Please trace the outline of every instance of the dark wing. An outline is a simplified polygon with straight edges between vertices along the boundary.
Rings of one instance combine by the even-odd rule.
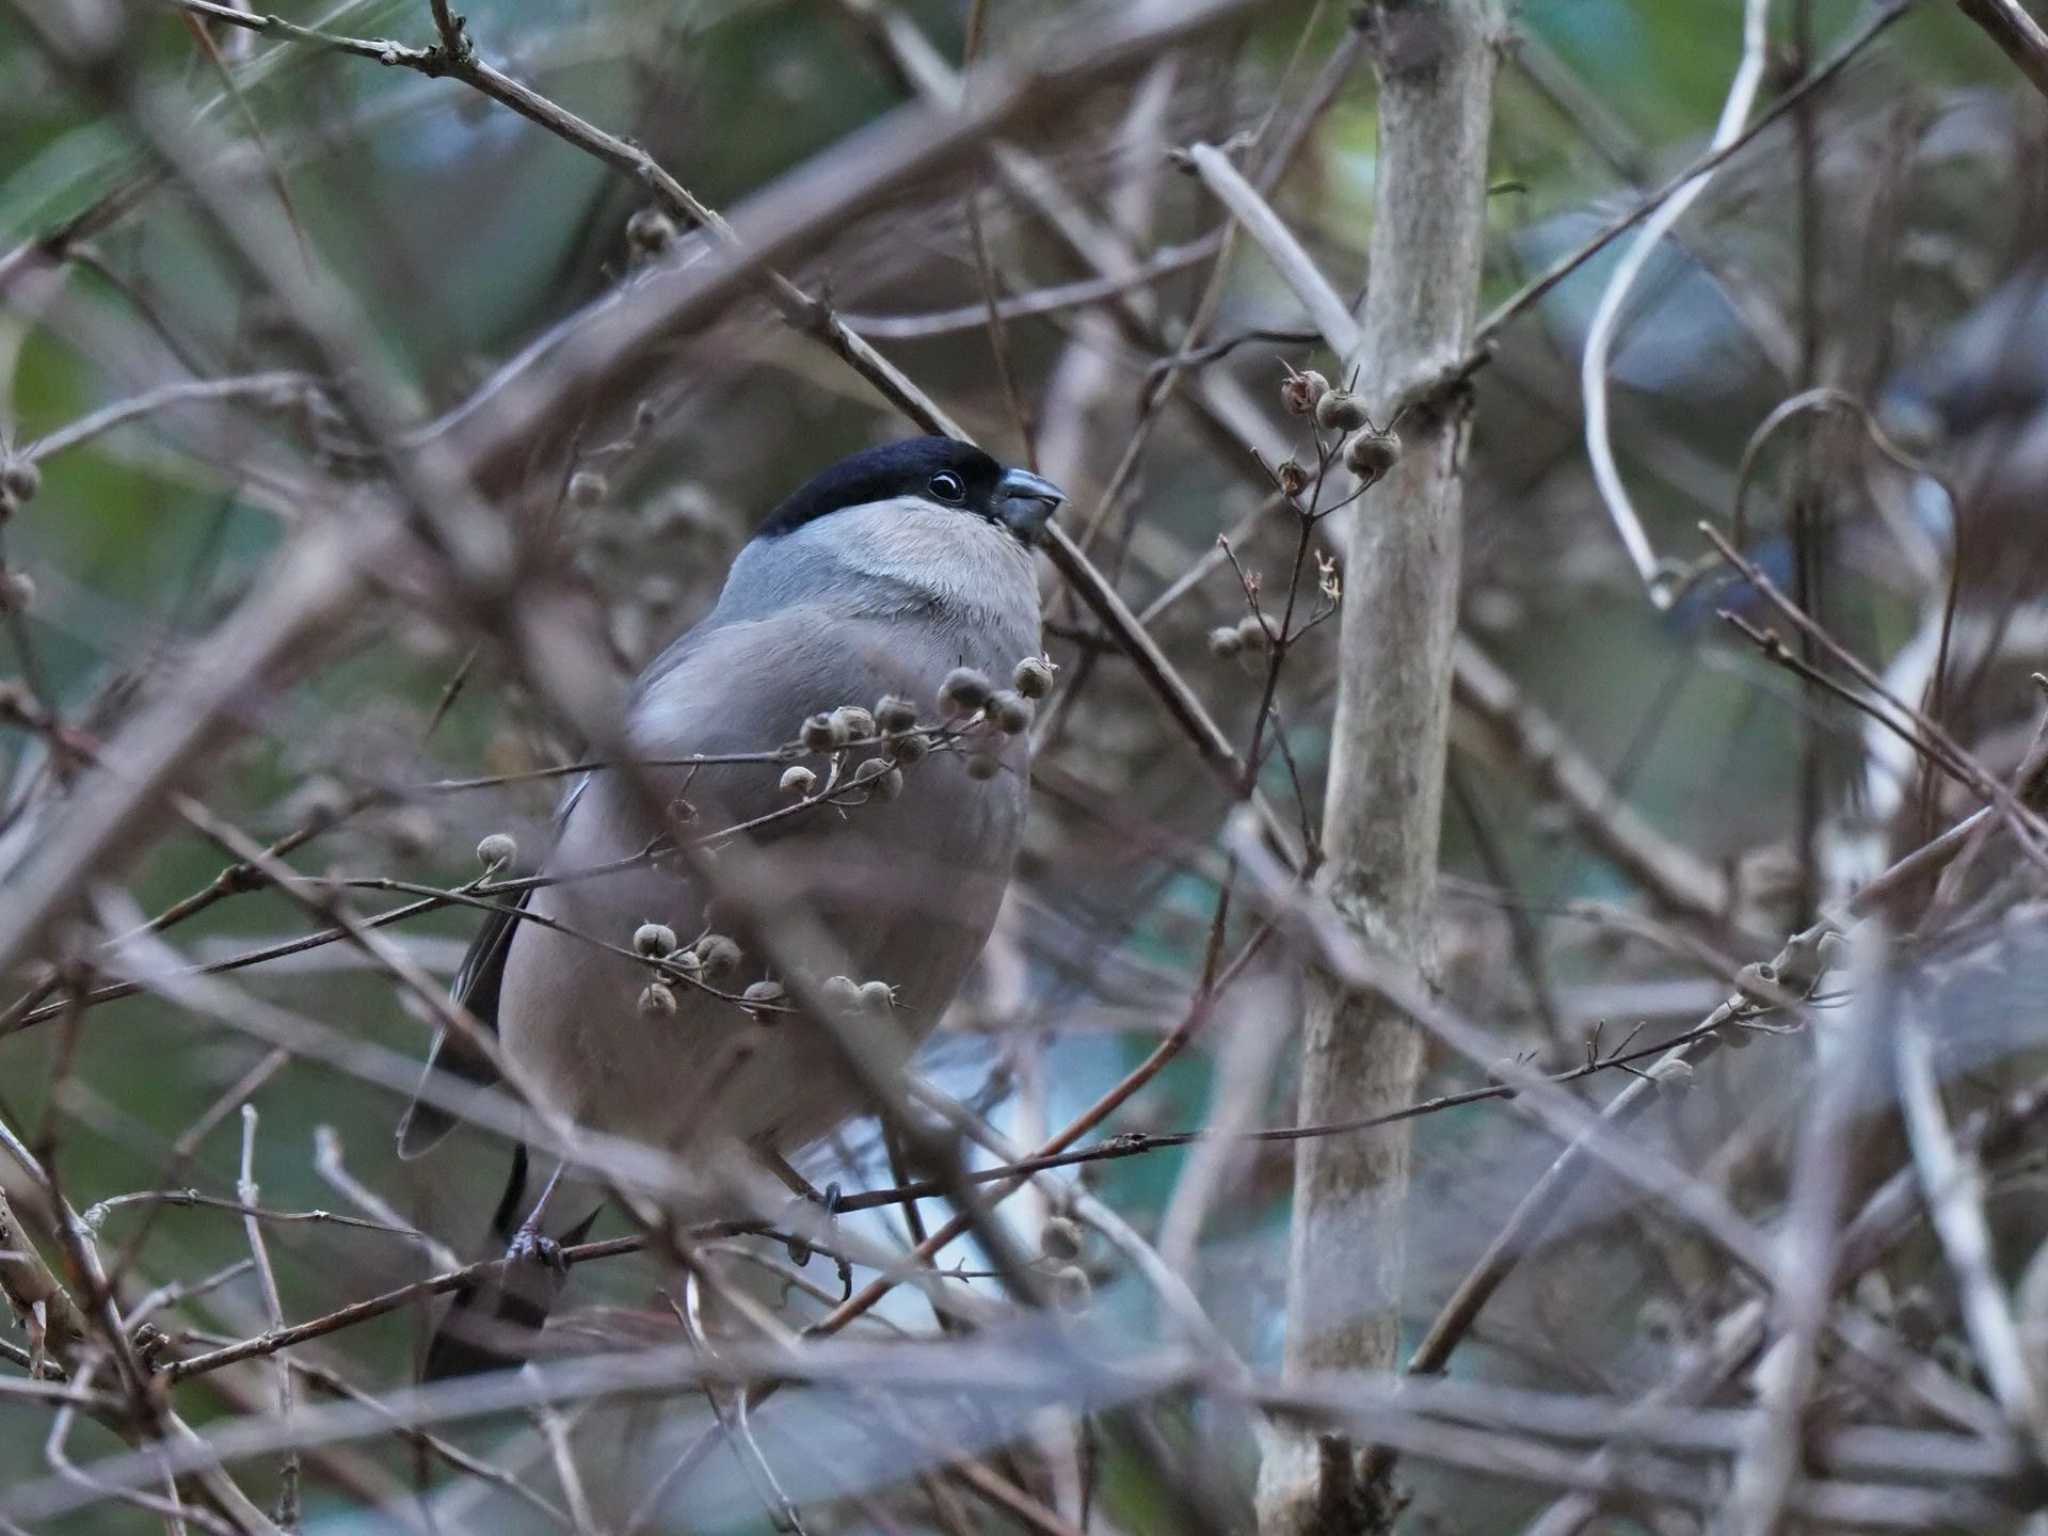
[[[451,998],[486,1028],[496,1033],[503,975],[512,940],[531,893],[523,890],[509,906],[491,909],[465,955],[451,988]],[[397,1126],[399,1155],[409,1159],[422,1155],[443,1140],[460,1118],[457,1112],[426,1100],[417,1090]],[[436,1034],[424,1068],[422,1084],[439,1073],[482,1088],[497,1082],[498,1073],[470,1043],[443,1031]],[[556,835],[590,780],[584,778],[570,790],[555,816]]]

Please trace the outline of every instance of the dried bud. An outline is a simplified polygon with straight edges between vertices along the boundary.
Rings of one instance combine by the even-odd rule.
[[[884,744],[883,751],[892,760],[900,764],[914,764],[923,760],[929,753],[930,745],[928,738],[919,734],[911,733],[890,737]]]
[[[677,229],[672,219],[661,209],[654,207],[638,209],[629,219],[625,230],[628,243],[635,251],[648,254],[657,254],[668,249],[676,239]]]
[[[860,984],[846,975],[836,975],[826,978],[820,988],[820,996],[828,1006],[843,1011],[850,1011],[859,1007],[862,1001]]]
[[[939,690],[938,703],[941,713],[948,716],[971,713],[981,708],[988,700],[993,687],[985,674],[975,668],[959,667],[949,673]]]
[[[1012,684],[1016,692],[1025,699],[1036,700],[1049,696],[1054,684],[1054,667],[1048,658],[1040,656],[1021,659],[1013,669]]]
[[[1079,1225],[1067,1216],[1052,1216],[1045,1221],[1040,1234],[1040,1251],[1046,1258],[1065,1264],[1071,1264],[1081,1254],[1083,1237]]]
[[[875,720],[883,732],[894,733],[908,731],[914,728],[917,722],[917,706],[909,699],[896,695],[888,695],[879,700],[874,711]]]
[[[880,1015],[885,1015],[895,1007],[895,989],[886,982],[872,978],[860,985],[859,991],[861,1004],[871,1012]]]
[[[802,742],[807,749],[818,752],[833,751],[845,745],[846,737],[842,726],[834,715],[821,713],[808,717],[802,729]]]
[[[1652,1065],[1646,1075],[1662,1088],[1676,1092],[1683,1092],[1692,1086],[1694,1078],[1694,1069],[1691,1064],[1681,1058],[1675,1057]]]
[[[1364,401],[1347,390],[1331,390],[1315,402],[1314,414],[1317,425],[1326,430],[1347,433],[1369,425],[1369,419]]]
[[[965,759],[966,770],[971,778],[978,781],[987,781],[993,779],[1001,769],[1000,760],[990,752],[970,752]]]
[[[1085,1271],[1077,1266],[1069,1265],[1056,1271],[1053,1277],[1054,1304],[1062,1311],[1071,1314],[1083,1313],[1091,1305],[1093,1297],[1092,1283]]]
[[[649,922],[641,925],[635,932],[633,938],[633,947],[637,953],[645,957],[654,958],[668,955],[677,948],[677,940],[674,931],[666,925]]]
[[[638,1011],[644,1018],[673,1018],[677,1014],[678,1004],[674,991],[664,982],[656,981],[648,984],[641,993],[638,1002]]]
[[[37,590],[32,579],[27,573],[16,570],[4,572],[4,580],[0,580],[0,611],[27,612],[33,605]]]
[[[476,855],[481,865],[488,871],[507,867],[516,860],[518,852],[517,843],[511,836],[503,833],[493,833],[481,839],[476,848]]]
[[[998,690],[990,699],[987,706],[989,718],[1005,735],[1017,735],[1029,729],[1032,717],[1031,707],[1022,696],[1011,690]]]
[[[33,499],[40,489],[41,473],[39,465],[32,460],[24,458],[13,458],[0,465],[0,487],[19,504],[25,504]]]
[[[1284,408],[1292,415],[1306,416],[1315,409],[1317,402],[1329,392],[1330,387],[1326,377],[1313,369],[1295,373],[1291,369],[1281,385],[1281,397]]]
[[[840,724],[849,740],[863,740],[873,738],[876,734],[876,718],[870,711],[859,706],[847,705],[832,711],[832,718]]]
[[[1236,625],[1225,625],[1212,629],[1207,636],[1208,647],[1212,655],[1221,660],[1228,660],[1238,656],[1243,649],[1243,640]]]
[[[1264,651],[1268,646],[1270,637],[1262,620],[1256,615],[1249,614],[1238,623],[1237,630],[1242,646],[1248,651]]]
[[[1402,449],[1401,440],[1392,432],[1368,432],[1359,432],[1346,446],[1344,461],[1347,468],[1368,486],[1375,483],[1387,473],[1399,459]]]
[[[750,984],[743,990],[742,997],[748,1003],[768,1004],[781,1002],[785,995],[785,990],[781,983],[770,979],[764,979]]]
[[[1308,486],[1310,477],[1304,466],[1290,458],[1279,465],[1277,472],[1278,481],[1283,494],[1291,499],[1300,496]]]
[[[742,959],[741,947],[729,936],[713,933],[700,938],[693,947],[706,978],[715,980],[725,977],[737,969]]]
[[[567,487],[567,495],[573,505],[584,508],[594,507],[604,502],[610,492],[607,478],[599,471],[587,468],[578,470],[571,475]]]
[[[780,789],[784,792],[807,796],[811,793],[817,782],[817,775],[813,770],[802,765],[793,765],[785,769],[780,779]]]

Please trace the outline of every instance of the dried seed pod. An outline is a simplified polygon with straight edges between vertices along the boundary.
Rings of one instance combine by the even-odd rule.
[[[986,707],[990,721],[1005,735],[1017,735],[1029,729],[1032,717],[1031,707],[1021,695],[1011,690],[999,690],[991,696]]]
[[[971,713],[980,709],[988,700],[992,691],[992,685],[986,674],[974,668],[960,667],[949,673],[942,684],[938,696],[938,704],[942,714],[952,716]]]
[[[1369,418],[1365,402],[1359,397],[1346,390],[1333,390],[1326,393],[1316,402],[1314,414],[1317,425],[1325,430],[1347,433],[1369,425]]]
[[[1048,658],[1039,656],[1022,658],[1013,669],[1012,686],[1024,699],[1037,700],[1049,696],[1054,684],[1054,667]]]
[[[38,463],[26,458],[13,458],[0,465],[0,487],[20,505],[31,501],[39,491],[41,483],[41,472]]]
[[[638,927],[633,936],[633,947],[638,954],[651,958],[668,955],[677,948],[677,940],[674,931],[667,925],[649,922]]]
[[[691,975],[701,972],[703,963],[693,949],[683,949],[667,954],[665,963]]]
[[[1046,1258],[1070,1265],[1082,1252],[1083,1234],[1078,1224],[1068,1217],[1052,1216],[1045,1221],[1040,1233],[1040,1251]]]
[[[1355,435],[1346,446],[1344,460],[1346,467],[1368,486],[1375,483],[1387,473],[1399,459],[1402,449],[1401,440],[1392,432],[1366,432]]]
[[[892,765],[884,774],[874,780],[871,792],[882,801],[891,802],[899,798],[903,792],[905,782],[902,773]]]
[[[868,1010],[879,1015],[885,1015],[895,1007],[895,989],[883,980],[871,979],[861,984],[859,989],[861,1002]]]
[[[849,740],[864,740],[876,736],[876,718],[869,710],[855,705],[845,705],[833,711],[832,718],[839,723]]]
[[[655,206],[638,209],[627,221],[625,233],[629,245],[638,253],[657,254],[672,246],[677,236],[677,227],[667,213]]]
[[[1212,628],[1207,637],[1207,645],[1212,655],[1221,660],[1229,660],[1239,655],[1243,649],[1244,643],[1238,627],[1233,624]]]
[[[817,784],[817,774],[808,767],[798,764],[786,768],[780,778],[779,786],[782,792],[808,796]]]
[[[890,733],[909,731],[917,724],[917,706],[910,700],[898,695],[887,695],[878,701],[874,711],[874,717],[881,730]]]
[[[1276,474],[1282,493],[1290,498],[1298,497],[1307,488],[1310,479],[1309,472],[1298,462],[1290,458],[1279,465]]]
[[[1237,631],[1243,648],[1250,651],[1263,651],[1268,648],[1270,637],[1262,620],[1256,615],[1248,614],[1237,624]]]
[[[930,751],[929,739],[920,734],[910,733],[891,737],[884,744],[883,751],[892,760],[901,764],[914,764],[923,760]]]
[[[1059,1309],[1071,1315],[1086,1311],[1093,1299],[1092,1282],[1086,1272],[1078,1266],[1070,1265],[1056,1271],[1053,1277],[1054,1302]]]
[[[600,471],[585,468],[578,470],[571,475],[567,486],[567,497],[573,505],[584,508],[594,507],[604,502],[609,494],[609,481]]]
[[[738,968],[742,958],[740,946],[728,935],[713,933],[701,937],[693,947],[707,980],[717,980],[729,975]]]
[[[845,745],[846,737],[843,726],[832,714],[820,713],[807,718],[802,729],[802,743],[807,749],[817,752],[833,751]]]
[[[494,870],[509,866],[517,859],[518,849],[515,839],[504,833],[493,833],[480,840],[476,847],[476,855],[481,865],[487,870]]]
[[[674,992],[665,982],[655,981],[648,984],[641,993],[638,1002],[638,1011],[644,1018],[674,1018],[678,1012],[678,1003]]]
[[[770,979],[764,979],[750,984],[743,990],[742,997],[747,1002],[764,1004],[781,1002],[785,995],[785,990],[780,982]]]
[[[869,784],[892,770],[889,760],[883,757],[878,756],[865,759],[856,766],[851,781],[856,786]]]
[[[1280,385],[1283,407],[1291,414],[1301,416],[1309,415],[1330,389],[1327,378],[1316,370],[1290,371]]]

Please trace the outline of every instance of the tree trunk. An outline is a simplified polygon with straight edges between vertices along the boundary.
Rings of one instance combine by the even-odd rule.
[[[1438,398],[1421,404],[1400,424],[1406,450],[1391,474],[1355,508],[1345,564],[1340,683],[1323,826],[1326,890],[1369,942],[1426,975],[1433,962],[1432,928],[1458,581],[1466,405]],[[1371,20],[1379,90],[1379,179],[1359,356],[1361,390],[1386,408],[1454,365],[1469,348],[1482,266],[1488,132],[1500,28],[1494,0],[1382,0]],[[1410,1137],[1406,1124],[1353,1136],[1308,1139],[1297,1143],[1285,1363],[1291,1373],[1336,1369],[1390,1370],[1397,1364]],[[1311,984],[1298,1112],[1302,1124],[1371,1115],[1412,1100],[1422,1059],[1415,1027],[1376,996],[1351,995],[1326,976]],[[1279,1432],[1268,1446],[1259,1484],[1262,1536],[1324,1536],[1380,1528],[1390,1515],[1382,1490],[1368,1486],[1359,1450],[1341,1437]]]

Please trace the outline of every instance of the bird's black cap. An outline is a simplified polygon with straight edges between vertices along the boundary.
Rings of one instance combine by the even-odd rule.
[[[945,437],[928,436],[889,443],[852,455],[819,474],[775,508],[757,531],[757,537],[778,538],[838,511],[901,496],[913,496],[968,512],[1023,533],[1014,514],[1020,491],[1045,503],[1045,513],[1060,500],[1057,490],[1020,471],[1008,470],[980,448]]]

